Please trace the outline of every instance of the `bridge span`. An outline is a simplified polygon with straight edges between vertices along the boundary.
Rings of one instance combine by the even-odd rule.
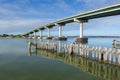
[[[52,37],[50,36],[50,32],[51,28],[56,27],[54,26],[58,26],[59,28],[59,32],[58,30],[59,34],[59,36],[55,39],[61,40],[65,40],[66,38],[62,36],[62,26],[64,26],[69,23],[76,22],[80,23],[80,34],[79,38],[76,38],[77,41],[83,42],[87,42],[88,38],[84,37],[83,34],[83,23],[87,23],[89,21],[87,20],[98,18],[110,16],[120,15],[120,4],[117,4],[109,6],[94,10],[82,13],[72,16],[62,19],[55,21],[39,27],[33,30],[29,31],[29,32],[24,34],[23,36],[31,36],[34,32],[34,36],[36,36],[36,32],[39,32],[40,30],[40,38],[42,38],[43,34],[42,36],[42,31],[45,31],[43,30],[48,29],[48,37],[46,38],[51,39]]]

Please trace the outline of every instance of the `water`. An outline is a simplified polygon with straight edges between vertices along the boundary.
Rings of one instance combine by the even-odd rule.
[[[66,55],[53,53],[46,51],[38,50],[37,53],[35,52],[34,51],[29,53],[27,43],[28,40],[26,39],[9,39],[1,38],[0,41],[0,80],[120,80],[120,68],[112,65],[95,62],[92,61],[87,59],[82,58],[75,56]],[[99,46],[108,47],[112,47],[112,42],[113,38],[90,38],[89,41],[88,45],[93,46]],[[63,43],[69,43],[73,42],[73,38],[71,38],[66,42]],[[117,38],[118,40],[120,39],[118,38]],[[31,56],[28,55],[30,54]]]

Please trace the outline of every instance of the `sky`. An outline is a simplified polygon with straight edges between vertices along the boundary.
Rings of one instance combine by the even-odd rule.
[[[120,0],[0,0],[0,34],[23,34],[32,30],[36,28],[46,24],[53,21],[67,17],[81,13],[100,8],[107,6],[116,4],[120,4]],[[88,23],[85,23],[84,26],[84,35],[87,36],[106,35],[111,35],[120,36],[120,15],[115,16],[108,17],[93,19],[88,21]],[[66,36],[79,36],[79,24],[77,23],[69,23],[71,24],[66,24],[63,28],[63,35]],[[51,35],[58,35],[58,27],[53,27],[55,28],[51,29]],[[47,30],[46,30],[42,33],[45,35],[47,35]]]

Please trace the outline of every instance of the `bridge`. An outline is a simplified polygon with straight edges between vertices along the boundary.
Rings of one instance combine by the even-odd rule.
[[[120,15],[120,4],[114,4],[116,5],[109,6],[94,10],[79,14],[72,16],[62,19],[55,21],[39,27],[33,30],[32,30],[22,36],[29,36],[33,34],[33,32],[36,37],[36,32],[39,32],[40,30],[40,38],[42,38],[42,31],[46,29],[48,29],[48,37],[46,38],[51,39],[52,37],[50,36],[50,32],[51,28],[55,27],[56,26],[60,27],[59,28],[59,32],[58,30],[59,34],[59,36],[55,39],[61,40],[65,40],[66,38],[62,36],[62,27],[69,23],[76,22],[80,23],[80,34],[79,38],[77,38],[75,39],[81,42],[87,42],[88,38],[84,37],[83,34],[83,23],[85,23],[89,21],[87,20],[98,18],[105,17],[109,16]]]

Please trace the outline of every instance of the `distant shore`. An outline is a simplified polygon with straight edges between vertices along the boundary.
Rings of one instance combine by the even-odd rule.
[[[92,38],[120,38],[120,36],[85,36],[83,37]],[[26,37],[20,36],[0,36],[0,38],[24,38]],[[69,38],[73,38],[78,37],[80,36],[66,36]],[[51,37],[55,37],[57,36],[53,36]],[[38,35],[37,37],[39,37]],[[45,36],[44,35],[44,37],[45,37]],[[47,37],[47,36],[46,35],[46,37]]]
[[[92,38],[120,38],[120,36],[85,36],[83,37]],[[78,37],[80,36],[67,36],[70,38]]]
[[[86,36],[89,38],[120,38],[120,36]]]

